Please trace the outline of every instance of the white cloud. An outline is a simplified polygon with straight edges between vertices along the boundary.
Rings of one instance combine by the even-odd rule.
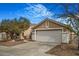
[[[48,11],[48,10],[44,5],[40,4],[28,4],[29,7],[26,7],[25,9],[26,13],[28,10],[28,15],[32,16],[34,18],[41,17],[45,17],[52,18],[53,14],[52,12]]]
[[[19,17],[21,16],[26,17],[33,23],[37,23],[46,18],[51,18],[52,20],[54,13],[52,13],[52,12],[47,9],[49,8],[47,8],[42,4],[26,4],[26,7],[22,9],[18,10],[16,16],[20,16]]]

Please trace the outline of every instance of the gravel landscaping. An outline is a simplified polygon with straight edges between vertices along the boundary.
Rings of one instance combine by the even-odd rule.
[[[79,50],[76,48],[71,44],[62,44],[60,45],[59,45],[54,48],[53,48],[46,52],[48,54],[60,56],[79,56]]]

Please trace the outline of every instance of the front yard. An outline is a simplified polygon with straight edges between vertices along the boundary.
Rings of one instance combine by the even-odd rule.
[[[0,56],[54,56],[52,55],[61,56],[79,56],[79,50],[75,48],[72,44],[65,44],[57,45],[56,47],[56,44],[51,42],[52,43],[47,42],[43,42],[29,41],[25,42],[20,40],[21,41],[10,41],[0,42]]]
[[[60,56],[79,56],[79,50],[77,48],[73,48],[75,47],[71,44],[62,44],[60,45],[59,45],[54,48],[53,48],[46,52],[48,54]]]

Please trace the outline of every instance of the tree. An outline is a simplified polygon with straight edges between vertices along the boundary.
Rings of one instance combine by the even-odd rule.
[[[26,18],[24,17],[20,17],[19,20],[19,22],[18,22],[20,30],[23,30],[21,31],[26,30],[28,29],[30,25],[30,21]]]
[[[70,30],[74,32],[77,36],[78,44],[78,50],[79,48],[79,4],[77,4],[78,6],[77,7],[74,5],[73,4],[72,8],[78,8],[78,10],[76,9],[72,11],[69,11],[69,8],[70,4],[65,4],[61,6],[64,7],[65,12],[62,14],[56,16],[63,18],[64,19],[66,19],[67,23],[70,27],[73,27],[68,29],[70,29]],[[76,11],[75,12],[75,10],[76,10]]]
[[[0,31],[1,29],[1,32],[5,32],[9,34],[11,37],[11,39],[14,39],[14,36],[13,36],[15,33],[17,37],[23,30],[27,30],[28,29],[30,25],[30,21],[24,17],[20,17],[19,19],[13,18],[15,19],[6,19],[2,20],[1,24],[0,28],[1,27]]]

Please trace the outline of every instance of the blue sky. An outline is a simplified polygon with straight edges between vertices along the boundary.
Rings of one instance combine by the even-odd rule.
[[[43,4],[39,3],[3,3],[1,4],[0,2],[0,22],[2,19],[6,19],[10,18],[8,19],[19,18],[21,16],[28,18],[32,23],[37,23],[46,18],[50,18],[54,19],[54,15],[59,13],[63,13],[65,11],[63,7],[62,6],[58,6],[61,4],[57,4],[49,3],[51,4],[46,3],[48,4],[44,3]],[[71,7],[71,6],[75,4],[71,4],[69,11],[70,10],[71,11],[76,10],[78,10]],[[55,19],[58,20],[60,19]]]

